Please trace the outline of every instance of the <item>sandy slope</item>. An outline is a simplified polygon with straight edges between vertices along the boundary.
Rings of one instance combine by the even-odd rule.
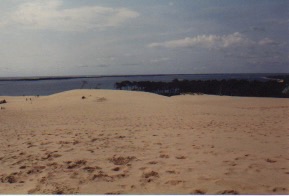
[[[0,193],[100,193],[172,194],[204,193],[209,194],[221,193],[262,194],[289,193],[289,99],[254,98],[184,95],[170,98],[147,93],[103,90],[76,90],[45,97],[0,97],[0,101],[5,98],[9,103],[0,106],[5,108],[0,111]],[[87,99],[80,99],[83,95]]]

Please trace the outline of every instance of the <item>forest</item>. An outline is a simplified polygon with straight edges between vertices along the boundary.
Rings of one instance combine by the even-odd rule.
[[[288,80],[269,80],[264,82],[255,80],[251,81],[247,80],[239,80],[235,79],[221,80],[181,80],[175,79],[169,82],[138,81],[124,81],[115,83],[115,88],[120,90],[124,90],[141,91],[154,93],[167,96],[171,96],[183,94],[200,94],[236,96],[257,97],[270,97],[287,98],[289,97]]]

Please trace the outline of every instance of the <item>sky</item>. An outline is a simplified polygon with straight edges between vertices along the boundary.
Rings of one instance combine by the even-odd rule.
[[[0,77],[91,75],[173,74],[237,73],[289,73],[289,0],[283,0],[44,0],[0,0]]]

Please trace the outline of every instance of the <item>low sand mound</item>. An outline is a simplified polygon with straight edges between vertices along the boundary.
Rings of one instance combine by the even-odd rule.
[[[166,99],[167,97],[151,93],[146,92],[134,91],[114,90],[88,90],[82,89],[84,90],[73,90],[55,94],[46,97],[51,98],[75,98],[77,97],[82,98],[83,95],[87,98],[92,97],[104,97],[108,99],[117,100],[125,100],[130,101],[132,100],[143,101],[144,99],[149,101],[153,99]]]
[[[74,90],[48,96],[32,97],[0,97],[6,100],[5,109],[0,111],[0,194],[16,193],[72,194],[76,193],[87,194],[222,194],[289,194],[289,148],[288,133],[289,99],[248,98],[200,95],[186,95],[167,97],[141,92],[102,90]]]

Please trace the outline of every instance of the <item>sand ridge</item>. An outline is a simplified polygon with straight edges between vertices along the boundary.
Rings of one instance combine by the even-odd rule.
[[[247,194],[289,194],[289,129],[287,117],[289,113],[289,100],[273,98],[249,98],[201,95],[186,95],[167,97],[141,92],[102,90],[74,90],[48,96],[32,97],[0,97],[0,100],[6,99],[8,103],[1,105],[0,116],[0,148],[0,193],[47,193],[116,194],[232,194],[236,193]]]

